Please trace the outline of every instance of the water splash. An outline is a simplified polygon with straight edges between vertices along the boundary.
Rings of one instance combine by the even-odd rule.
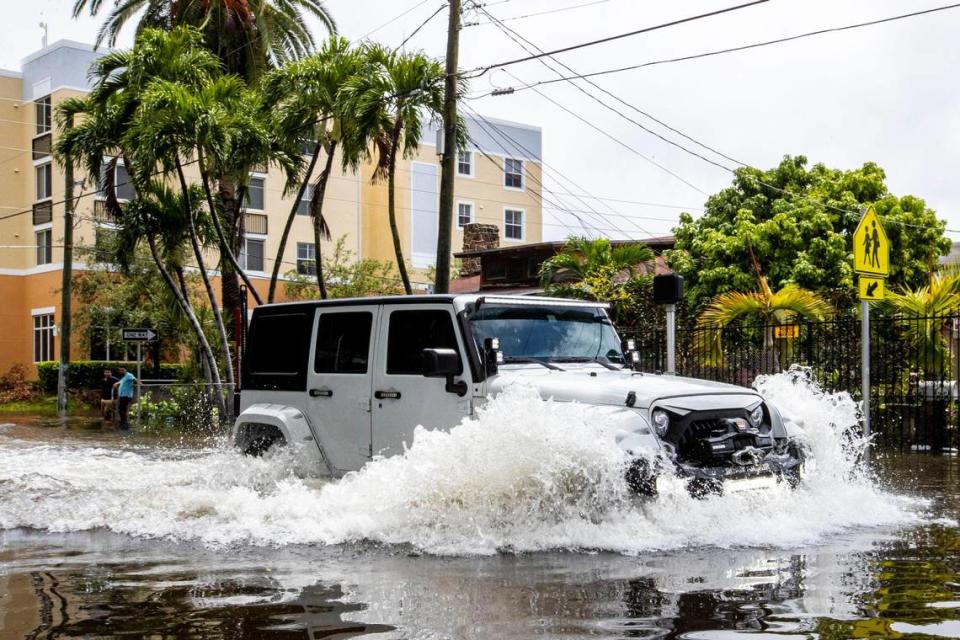
[[[799,489],[780,488],[697,500],[689,497],[681,480],[664,481],[657,501],[633,502],[623,480],[624,456],[615,443],[622,413],[616,410],[540,400],[532,389],[518,387],[489,402],[477,415],[447,433],[417,429],[413,445],[400,456],[378,460],[336,482],[319,483],[297,476],[295,451],[279,451],[260,459],[247,458],[224,446],[195,450],[143,447],[105,448],[74,442],[41,445],[0,435],[0,528],[32,527],[62,532],[102,528],[133,535],[200,541],[211,544],[338,544],[362,541],[407,545],[438,554],[486,554],[504,550],[599,549],[629,554],[696,546],[785,548],[818,543],[832,535],[854,529],[916,523],[924,518],[925,503],[882,491],[858,463],[864,443],[854,434],[858,407],[847,394],[826,394],[806,377],[795,372],[760,379],[758,389],[787,413],[805,419],[811,461],[808,475]]]

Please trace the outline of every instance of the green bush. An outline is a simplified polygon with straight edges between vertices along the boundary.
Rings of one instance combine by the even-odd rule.
[[[122,365],[132,372],[136,373],[136,362],[109,361],[74,361],[69,364],[68,389],[99,389],[103,369],[108,368],[112,369],[115,375],[118,368]],[[37,363],[38,378],[40,388],[47,393],[53,393],[57,390],[59,362],[54,361]],[[160,364],[160,380],[179,380],[183,378],[185,365],[179,364]],[[153,365],[144,366],[142,373],[146,377],[153,378]]]
[[[215,392],[203,385],[184,385],[161,390],[145,392],[131,407],[130,416],[132,421],[136,421],[142,430],[158,432],[163,431],[191,432],[213,434],[220,428],[222,418]]]

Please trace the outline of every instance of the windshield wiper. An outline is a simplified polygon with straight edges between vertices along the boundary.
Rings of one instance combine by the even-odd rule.
[[[601,357],[592,358],[586,357],[572,357],[570,358],[557,359],[557,361],[575,363],[596,363],[610,370],[617,371],[623,370],[622,369],[609,361],[608,359]]]
[[[504,364],[515,363],[531,363],[538,364],[551,370],[564,371],[561,367],[555,365],[540,359],[529,357],[513,356],[515,357],[508,357],[504,358]]]

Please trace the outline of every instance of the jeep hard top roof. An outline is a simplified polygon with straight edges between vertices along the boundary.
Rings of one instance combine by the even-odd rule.
[[[580,300],[534,296],[495,294],[480,294],[438,294],[381,296],[288,302],[267,304],[256,307],[254,311],[273,309],[371,305],[388,304],[431,304],[442,303],[453,304],[459,312],[470,304],[482,299],[487,303],[514,304],[552,304],[565,306],[609,308],[608,304]]]

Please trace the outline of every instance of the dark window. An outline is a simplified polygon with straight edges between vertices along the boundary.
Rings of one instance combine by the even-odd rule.
[[[239,259],[242,268],[251,271],[264,271],[264,250],[265,240],[259,239],[245,238],[241,249],[241,253]]]
[[[46,163],[35,167],[36,185],[36,200],[43,200],[52,197],[52,163]]]
[[[34,343],[34,362],[52,361],[54,358],[54,332],[55,328],[54,319],[54,314],[33,315],[34,333],[33,331]]]
[[[523,189],[523,161],[518,159],[511,159],[507,158],[504,162],[504,186],[510,188]]]
[[[504,215],[504,232],[505,238],[517,240],[522,240],[524,235],[523,232],[523,210],[518,210],[506,209]]]
[[[123,201],[130,201],[134,200],[136,196],[136,192],[130,175],[123,164],[117,164],[115,176],[115,190],[117,199]]]
[[[313,185],[307,185],[307,186],[297,207],[296,215],[310,215],[311,203],[314,187]]]
[[[391,313],[388,338],[387,375],[420,375],[422,370],[421,360],[423,348],[448,348],[459,352],[451,314],[445,310],[400,310]]]
[[[244,382],[245,388],[267,390],[305,390],[313,310],[281,313],[255,313],[248,339],[244,362],[245,376]]]
[[[37,265],[50,264],[52,261],[52,233],[51,229],[46,229],[35,233],[36,243],[36,253]]]
[[[367,373],[372,323],[372,314],[368,312],[321,313],[318,329],[314,368],[317,373],[363,374]]]
[[[264,210],[264,196],[265,182],[264,178],[250,178],[247,190],[246,204],[246,208],[253,210]]]
[[[316,258],[315,245],[311,243],[297,243],[297,273],[303,275],[316,275]]]
[[[485,278],[488,280],[500,280],[505,279],[507,275],[506,264],[503,260],[491,261],[485,265]]]
[[[457,173],[460,175],[469,176],[473,176],[472,165],[472,158],[473,156],[471,151],[458,151],[457,164]]]

